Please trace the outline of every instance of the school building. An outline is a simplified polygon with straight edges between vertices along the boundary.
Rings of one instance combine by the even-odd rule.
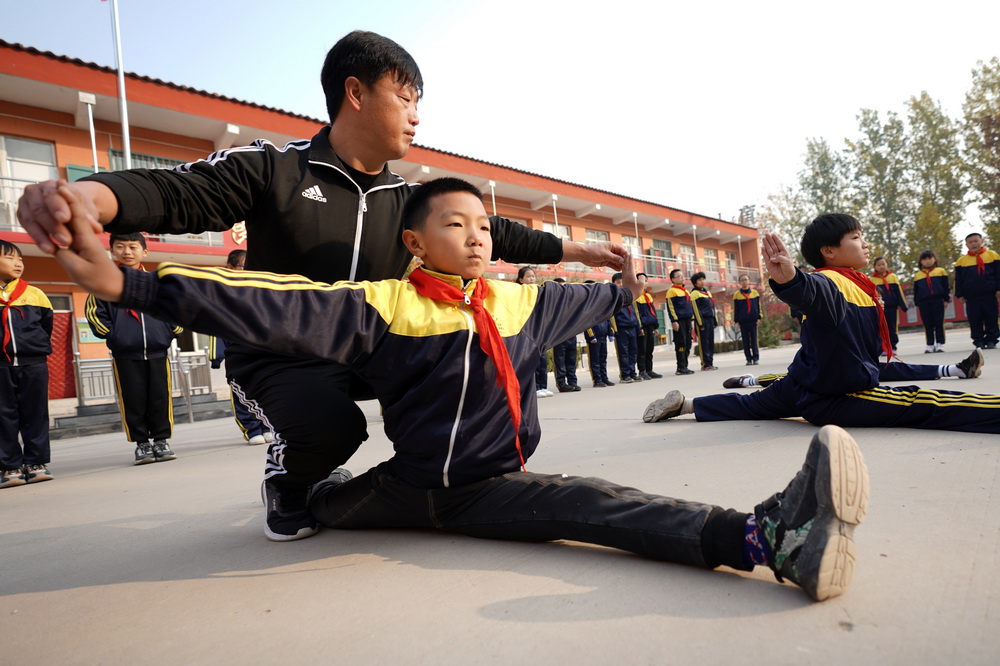
[[[123,141],[118,107],[117,74],[114,69],[0,40],[0,237],[20,246],[26,257],[25,278],[48,294],[56,310],[49,398],[75,397],[74,360],[107,358],[107,346],[91,334],[84,315],[85,292],[73,285],[54,259],[44,256],[16,221],[16,204],[26,184],[59,177],[73,181],[95,171],[124,169]],[[651,279],[651,290],[659,294],[669,288],[668,273],[676,266],[688,275],[704,270],[724,325],[731,322],[731,304],[739,273],[749,274],[754,285],[760,282],[758,232],[756,228],[562,180],[415,144],[405,159],[391,162],[390,169],[413,183],[451,175],[469,180],[484,192],[488,211],[577,242],[617,242],[628,248]],[[312,136],[327,122],[139,75],[129,74],[125,76],[132,167],[168,168],[262,138],[278,145]],[[182,236],[148,236],[148,265],[168,261],[222,266],[229,251],[246,246],[248,233],[241,223],[228,231]],[[568,281],[609,280],[609,271],[571,263],[537,267],[542,278],[565,277]],[[201,350],[207,345],[204,335],[186,333],[179,343],[183,351]],[[489,270],[493,277],[512,280],[519,266],[497,261]]]

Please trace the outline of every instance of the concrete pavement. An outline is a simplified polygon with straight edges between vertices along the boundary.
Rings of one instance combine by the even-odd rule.
[[[247,447],[231,420],[178,425],[172,444],[178,460],[133,468],[131,448],[116,434],[54,442],[53,481],[0,491],[0,664],[354,663],[387,664],[551,663],[558,664],[769,663],[943,663],[994,664],[1000,662],[1000,498],[998,494],[1000,436],[933,431],[852,429],[867,459],[873,485],[869,514],[857,531],[859,568],[845,596],[815,604],[791,584],[779,585],[770,572],[704,571],[576,543],[524,544],[414,531],[326,531],[308,540],[279,544],[264,540],[259,486],[264,447]],[[718,356],[719,371],[597,390],[581,375],[584,390],[539,401],[544,438],[530,470],[599,476],[656,493],[747,509],[783,487],[799,467],[814,427],[802,421],[696,423],[691,416],[654,425],[640,422],[644,405],[674,387],[694,396],[718,392],[728,375],[783,370],[797,346],[762,351],[761,366],[746,369],[740,352]],[[971,350],[966,330],[949,331],[949,353],[924,356],[922,334],[905,334],[901,346],[902,359],[915,363],[957,361]],[[372,436],[348,466],[356,474],[391,455],[374,403],[364,403]],[[934,381],[937,388],[1000,394],[1000,351],[990,351],[982,379]],[[672,369],[671,351],[657,349],[656,370]]]

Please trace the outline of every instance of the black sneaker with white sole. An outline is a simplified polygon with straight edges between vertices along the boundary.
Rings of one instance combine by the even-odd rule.
[[[281,542],[302,539],[315,535],[319,531],[317,523],[308,510],[309,486],[293,487],[282,484],[281,486],[269,479],[265,479],[261,486],[262,499],[266,509],[265,524],[265,535],[269,540]]]
[[[820,601],[842,594],[848,586],[853,576],[857,556],[853,535],[855,526],[861,522],[866,512],[870,492],[867,468],[860,450],[848,433],[838,426],[826,425],[812,439],[802,468],[783,491],[772,496],[755,508],[756,521],[771,550],[770,566],[781,583],[785,578],[799,586],[815,600]]]
[[[152,445],[152,451],[156,461],[166,461],[173,460],[177,457],[170,448],[166,440],[155,440]]]
[[[985,361],[984,356],[979,348],[975,348],[969,356],[957,364],[957,367],[965,374],[965,378],[977,378],[981,375],[982,367]]]
[[[148,442],[137,442],[135,452],[134,451],[135,458],[134,465],[140,465],[155,462],[156,460],[151,444]]]

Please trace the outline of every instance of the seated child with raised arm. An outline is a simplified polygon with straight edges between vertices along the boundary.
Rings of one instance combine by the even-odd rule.
[[[540,438],[533,377],[539,353],[574,333],[609,319],[616,310],[631,303],[639,288],[632,261],[627,262],[622,284],[520,285],[483,278],[491,256],[490,224],[479,191],[467,182],[451,178],[431,181],[418,188],[404,206],[402,241],[424,264],[406,279],[324,285],[296,276],[162,264],[156,273],[120,272],[110,264],[86,220],[86,208],[68,187],[59,189],[73,211],[73,244],[56,255],[73,279],[104,298],[159,315],[197,330],[299,355],[311,355],[349,364],[372,385],[382,404],[386,433],[394,446],[395,456],[356,478],[341,469],[313,487],[309,508],[320,523],[333,528],[425,528],[489,538],[540,541],[568,539],[618,548],[656,559],[712,568],[723,564],[744,571],[763,564],[799,585],[817,601],[842,593],[854,570],[853,529],[867,510],[868,478],[862,455],[847,433],[835,427],[821,429],[812,439],[804,466],[783,492],[771,496],[748,514],[716,506],[658,496],[597,479],[527,472],[525,467]],[[255,324],[255,317],[277,313],[266,327]]]

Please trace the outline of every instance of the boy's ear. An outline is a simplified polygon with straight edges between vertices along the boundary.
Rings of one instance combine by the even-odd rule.
[[[836,253],[835,250],[838,249],[832,246],[824,246],[820,248],[822,256],[827,259],[832,259]]]
[[[422,240],[418,234],[412,230],[407,229],[402,232],[402,241],[405,247],[415,256],[422,259],[426,253],[424,249]]]

